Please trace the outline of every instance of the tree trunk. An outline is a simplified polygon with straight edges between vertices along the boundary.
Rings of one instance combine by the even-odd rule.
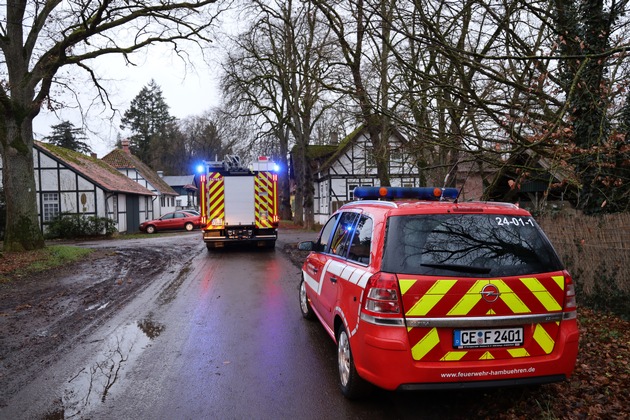
[[[4,125],[6,138],[2,139],[2,182],[6,198],[6,225],[4,243],[4,251],[22,251],[42,248],[45,246],[42,232],[39,225],[36,200],[36,189],[34,176],[33,153],[32,118],[27,117],[19,119],[13,115],[5,116]]]
[[[299,225],[303,226],[304,222],[304,202],[305,174],[307,162],[305,158],[305,147],[297,143],[295,150],[296,151],[293,155],[293,167],[296,186],[293,208],[294,212],[294,222]]]
[[[288,133],[286,133],[280,138],[280,162],[281,170],[278,178],[279,180],[279,194],[280,198],[279,215],[282,220],[293,220],[292,214],[290,198],[289,166],[287,157],[288,155]]]

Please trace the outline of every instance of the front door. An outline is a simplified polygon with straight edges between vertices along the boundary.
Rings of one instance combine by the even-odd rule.
[[[127,233],[135,233],[139,231],[140,220],[139,207],[139,197],[135,195],[126,195],[126,213],[127,229]]]

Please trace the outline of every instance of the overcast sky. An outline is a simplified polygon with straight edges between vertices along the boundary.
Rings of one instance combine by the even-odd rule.
[[[209,64],[204,61],[217,61],[211,57],[193,59],[194,68],[186,65],[165,46],[153,46],[146,52],[131,56],[137,66],[126,66],[121,56],[101,58],[92,65],[103,79],[102,83],[107,87],[113,105],[118,108],[121,114],[128,109],[133,99],[153,78],[161,88],[164,98],[169,107],[172,116],[180,118],[201,114],[212,107],[219,105],[218,76],[218,64]],[[111,151],[116,141],[118,133],[125,134],[119,127],[121,118],[116,117],[113,122],[109,119],[112,114],[112,110],[105,110],[100,106],[88,109],[95,90],[86,90],[80,100],[82,106],[87,114],[86,124],[92,133],[87,132],[90,147],[100,158]],[[51,126],[67,120],[73,123],[76,128],[82,127],[81,114],[76,108],[67,107],[55,113],[43,109],[34,122],[34,138],[39,141],[51,133]],[[71,83],[81,95],[82,88],[90,85],[88,80],[80,80]],[[55,99],[69,104],[75,102],[71,97],[55,93]],[[191,55],[198,57],[199,52],[190,48]]]

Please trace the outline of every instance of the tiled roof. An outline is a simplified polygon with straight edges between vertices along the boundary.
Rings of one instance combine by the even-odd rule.
[[[163,179],[169,186],[174,187],[183,186],[189,184],[194,184],[194,175],[181,175],[179,176],[164,176]]]
[[[160,194],[176,196],[179,194],[174,190],[153,170],[134,155],[121,149],[115,149],[101,159],[117,169],[134,169],[156,189]]]
[[[109,192],[119,192],[150,196],[154,195],[152,192],[125,176],[108,164],[94,157],[89,156],[68,149],[37,141],[35,141],[34,147],[44,153],[61,162],[66,166],[74,170],[98,186]]]

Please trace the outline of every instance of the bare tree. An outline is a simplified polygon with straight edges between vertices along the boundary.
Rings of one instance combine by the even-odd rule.
[[[261,129],[262,137],[270,136],[277,141],[279,157],[286,172],[282,179],[281,218],[291,218],[287,157],[290,142],[295,141],[294,155],[300,161],[294,167],[302,169],[296,171],[295,220],[299,223],[304,222],[308,228],[313,225],[313,184],[309,177],[310,171],[306,171],[306,147],[310,142],[314,127],[330,105],[331,101],[322,99],[323,81],[327,68],[322,64],[328,61],[331,49],[326,29],[317,18],[315,11],[309,3],[279,2],[254,2],[258,15],[248,30],[234,39],[236,47],[226,63],[223,85],[231,103],[238,107],[237,114],[253,116]]]
[[[351,95],[357,101],[360,111],[361,120],[369,134],[377,172],[381,185],[386,186],[390,185],[389,174],[389,133],[388,109],[380,108],[378,98],[381,98],[380,105],[388,108],[388,63],[390,39],[391,8],[394,2],[380,1],[372,3],[365,0],[352,0],[337,2],[330,2],[323,0],[312,0],[321,12],[337,38],[343,59],[342,64],[348,70],[352,84],[341,88],[337,87],[338,91]],[[364,64],[366,57],[372,57],[375,63],[375,77],[377,89],[370,91],[369,78]],[[367,51],[367,38],[370,34],[375,38],[383,40],[380,54]]]
[[[104,103],[108,103],[107,94],[99,82],[99,77],[90,66],[90,59],[112,54],[123,54],[131,65],[130,53],[156,43],[169,43],[185,58],[185,53],[177,47],[180,41],[208,40],[208,31],[214,21],[216,11],[208,7],[217,0],[207,0],[182,2],[165,0],[160,2],[103,0],[38,1],[16,0],[3,4],[4,12],[0,18],[0,49],[2,53],[0,64],[0,150],[3,166],[3,182],[7,203],[7,220],[4,247],[4,251],[17,251],[44,247],[44,240],[38,221],[33,162],[33,120],[39,113],[42,106],[53,106],[55,98],[51,97],[51,87],[56,83],[71,83],[58,78],[59,70],[66,66],[75,66],[87,73],[98,90]]]
[[[392,66],[398,73],[391,94],[398,106],[393,115],[397,123],[414,139],[420,166],[435,173],[430,177],[436,180],[463,159],[494,171],[495,175],[486,186],[486,198],[512,199],[521,184],[545,173],[551,188],[550,172],[562,177],[557,188],[565,188],[564,182],[583,192],[580,201],[622,209],[628,196],[621,186],[629,184],[628,169],[623,167],[629,149],[627,140],[614,127],[624,101],[629,67],[626,62],[628,20],[620,19],[627,6],[627,1],[609,3],[584,0],[517,2],[490,2],[476,1],[460,3],[415,0],[396,2],[396,12],[392,14]],[[512,185],[504,184],[506,176],[513,179]],[[595,201],[591,197],[595,192],[600,195]]]
[[[210,110],[201,115],[188,117],[181,121],[179,125],[183,138],[181,149],[177,152],[181,157],[183,165],[180,169],[180,173],[187,173],[185,168],[192,168],[194,164],[206,160],[222,159],[226,154],[232,154],[234,145],[239,138],[238,134],[232,132],[234,126],[224,127],[224,123],[229,121],[222,117],[221,113],[215,110]]]

